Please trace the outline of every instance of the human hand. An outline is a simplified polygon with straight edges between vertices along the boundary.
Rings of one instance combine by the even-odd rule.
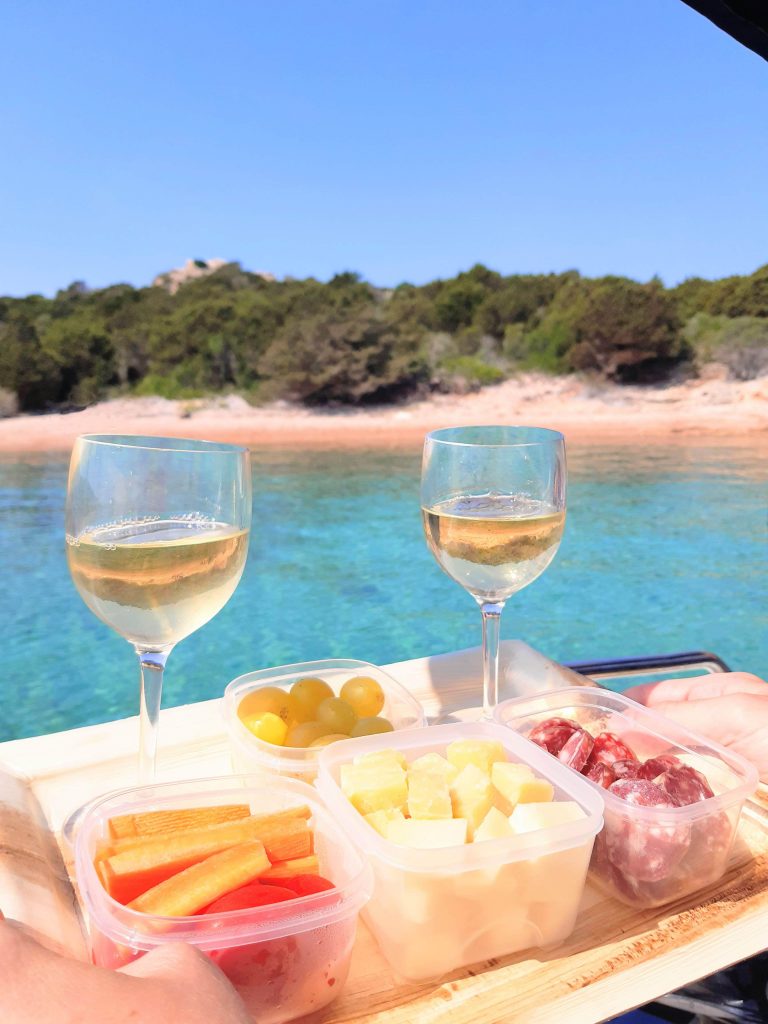
[[[0,989],[0,1020],[5,1024],[130,1024],[166,1024],[169,1020],[192,1024],[252,1024],[252,1019],[234,988],[208,957],[188,945],[173,942],[159,947],[122,969],[114,971],[79,962],[57,954],[37,940],[24,926],[12,921],[0,920],[0,961],[3,965],[4,982]]]
[[[728,672],[668,680],[637,686],[624,691],[624,695],[660,713],[742,755],[756,766],[762,782],[768,782],[768,683],[753,674],[739,672]]]

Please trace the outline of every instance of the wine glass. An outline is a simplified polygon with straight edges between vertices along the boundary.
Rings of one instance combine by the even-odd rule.
[[[483,719],[490,719],[498,700],[498,663],[501,613],[508,598],[535,580],[549,565],[557,552],[564,528],[566,500],[566,465],[564,437],[558,432],[542,428],[509,426],[470,426],[436,430],[425,437],[421,482],[421,503],[424,529],[428,546],[442,569],[474,597],[482,611]]]
[[[90,610],[132,644],[138,656],[140,668],[139,782],[152,782],[155,776],[158,726],[164,666],[174,645],[210,620],[230,599],[241,577],[246,560],[251,514],[251,479],[249,450],[229,445],[187,439],[114,435],[83,435],[76,440],[70,464],[66,509],[67,562],[75,585]]]

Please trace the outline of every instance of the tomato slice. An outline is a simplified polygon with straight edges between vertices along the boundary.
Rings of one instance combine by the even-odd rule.
[[[273,887],[281,887],[291,890],[294,896],[304,896],[330,890],[335,888],[334,884],[322,876],[311,874],[301,874],[290,877],[275,879],[273,884],[269,879],[263,879],[263,884]]]
[[[199,914],[209,914],[248,909],[295,899],[297,895],[295,891],[287,887],[272,885],[264,885],[258,882],[252,882],[220,897],[201,910]]]

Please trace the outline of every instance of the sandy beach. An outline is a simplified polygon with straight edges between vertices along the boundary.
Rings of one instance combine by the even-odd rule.
[[[581,444],[694,443],[750,443],[768,447],[768,376],[745,382],[727,380],[713,368],[704,378],[664,387],[646,387],[597,384],[572,377],[556,378],[530,373],[468,395],[441,395],[407,404],[358,410],[340,409],[316,411],[280,402],[257,409],[238,396],[175,402],[159,398],[127,398],[101,403],[79,412],[18,416],[0,420],[0,452],[68,451],[77,435],[85,433],[119,433],[193,437],[235,442],[257,447],[336,449],[345,447],[419,449],[425,433],[442,426],[489,423],[528,424],[562,430],[568,441]]]

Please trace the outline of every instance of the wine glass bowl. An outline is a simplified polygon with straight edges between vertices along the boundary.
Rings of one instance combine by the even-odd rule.
[[[506,599],[535,580],[548,567],[557,552],[565,524],[567,480],[564,439],[558,432],[542,428],[505,426],[474,426],[440,429],[427,435],[424,446],[421,485],[422,517],[427,544],[441,568],[473,596],[481,608],[483,618],[484,718],[490,718],[498,697],[498,650],[500,617]]]
[[[134,646],[141,667],[139,780],[151,781],[155,772],[157,733],[164,664],[174,645],[210,620],[233,595],[245,566],[251,515],[251,476],[248,450],[234,446],[186,439],[116,435],[85,435],[76,440],[70,465],[66,513],[67,557],[72,579],[85,603],[96,615]]]

